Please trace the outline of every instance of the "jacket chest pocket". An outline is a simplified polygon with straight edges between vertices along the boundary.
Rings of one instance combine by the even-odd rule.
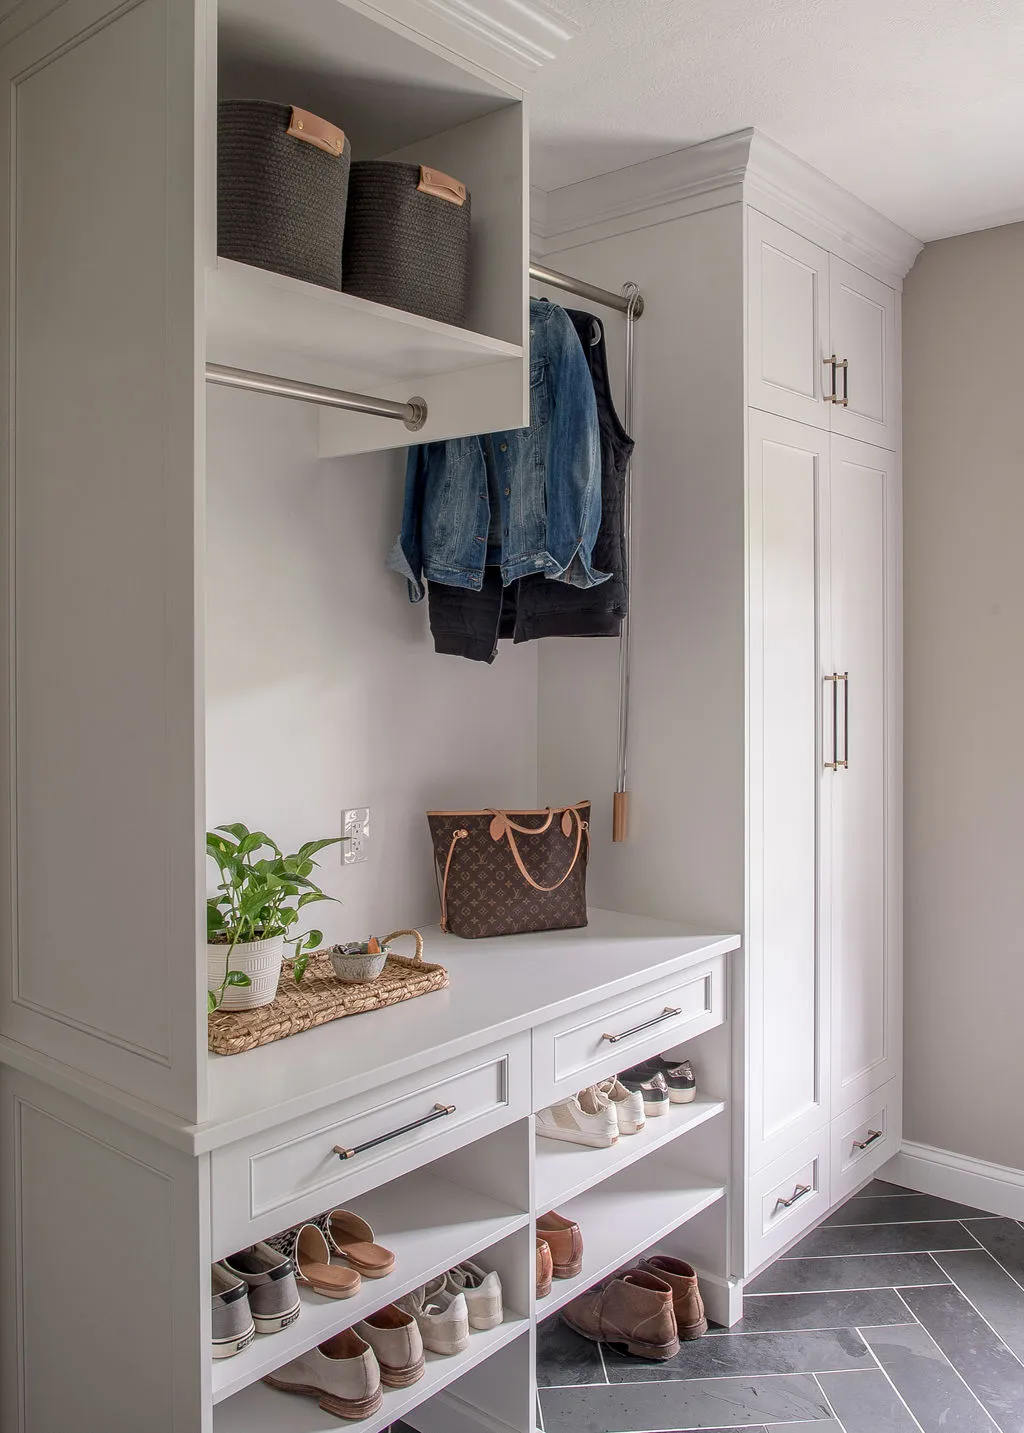
[[[531,428],[535,429],[549,421],[549,400],[547,366],[545,362],[531,364],[530,379],[530,420]]]

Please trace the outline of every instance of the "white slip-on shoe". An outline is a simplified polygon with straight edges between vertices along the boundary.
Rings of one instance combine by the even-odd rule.
[[[400,1388],[410,1386],[423,1376],[425,1365],[423,1344],[418,1324],[412,1314],[392,1303],[379,1310],[354,1326],[354,1330],[372,1349],[377,1359],[382,1383],[386,1386]]]
[[[608,1100],[616,1116],[619,1135],[632,1135],[643,1129],[646,1123],[643,1095],[639,1090],[629,1090],[615,1077],[601,1083],[597,1088]]]
[[[380,1408],[383,1400],[380,1372],[373,1349],[352,1329],[346,1329],[264,1377],[264,1382],[278,1389],[319,1399],[321,1409],[337,1417],[358,1420],[370,1416]]]
[[[535,1117],[536,1134],[545,1138],[565,1141],[596,1148],[609,1148],[618,1140],[618,1126],[615,1113],[606,1097],[592,1086],[541,1111]]]
[[[469,1322],[472,1329],[481,1330],[493,1329],[503,1322],[502,1288],[499,1276],[495,1271],[486,1271],[470,1261],[465,1261],[448,1272],[446,1279],[449,1288],[464,1294],[468,1311]]]
[[[248,1299],[247,1284],[216,1262],[211,1267],[212,1295],[212,1335],[213,1357],[217,1359],[229,1357],[239,1353],[255,1339],[256,1329]]]
[[[448,1287],[445,1274],[440,1276],[397,1300],[397,1306],[414,1317],[419,1328],[424,1347],[433,1352],[448,1356],[462,1352],[469,1346],[470,1332],[468,1309],[465,1295]]]

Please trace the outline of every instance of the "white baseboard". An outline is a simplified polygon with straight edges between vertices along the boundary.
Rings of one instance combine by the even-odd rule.
[[[1024,1171],[910,1141],[904,1141],[899,1152],[877,1172],[876,1177],[926,1193],[971,1205],[986,1212],[1024,1221]]]
[[[743,1316],[743,1281],[706,1273],[698,1267],[699,1284],[707,1315],[713,1322],[729,1328]]]

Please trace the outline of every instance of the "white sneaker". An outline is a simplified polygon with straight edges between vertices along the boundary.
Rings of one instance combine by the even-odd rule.
[[[495,1271],[488,1272],[468,1260],[449,1271],[445,1278],[449,1289],[464,1294],[471,1328],[478,1330],[487,1330],[495,1328],[503,1322],[502,1288],[499,1276]]]
[[[609,1100],[596,1087],[591,1086],[568,1098],[540,1111],[536,1116],[536,1131],[539,1136],[599,1148],[609,1148],[618,1140],[618,1125],[616,1115]]]
[[[415,1317],[425,1349],[444,1355],[453,1355],[468,1349],[470,1324],[467,1302],[464,1293],[449,1288],[445,1274],[440,1276],[397,1300],[397,1306]]]
[[[607,1098],[616,1116],[619,1135],[632,1135],[645,1127],[646,1121],[643,1094],[638,1090],[628,1090],[616,1077],[601,1083],[596,1089]]]

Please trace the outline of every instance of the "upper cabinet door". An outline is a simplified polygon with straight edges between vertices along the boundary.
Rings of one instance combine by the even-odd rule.
[[[749,1077],[748,1098],[751,1168],[760,1169],[822,1127],[829,1118],[828,959],[818,933],[818,806],[821,789],[819,722],[818,608],[819,574],[818,514],[828,475],[829,434],[771,415],[752,412],[749,419],[749,879],[747,961],[748,983]]]
[[[201,908],[202,735],[197,716],[197,556],[202,540],[194,503],[203,439],[198,349],[195,202],[197,0],[67,0],[0,51],[0,153],[16,184],[0,188],[0,423],[0,512],[4,513],[0,721],[0,974],[0,1031],[24,1045],[188,1120],[199,1115],[199,1068],[205,1069],[205,1018],[197,1002]]]
[[[831,481],[825,514],[830,558],[827,595],[822,605],[821,653],[834,679],[826,684],[835,694],[835,732],[825,749],[834,748],[835,769],[825,771],[823,850],[828,852],[822,903],[832,964],[832,1115],[843,1111],[900,1072],[900,792],[898,706],[900,688],[898,563],[899,541],[899,477],[896,454],[833,435],[831,442]]]
[[[748,351],[748,403],[754,407],[828,430],[832,405],[824,401],[829,391],[830,371],[822,360],[832,351],[827,348],[829,328],[829,256],[826,251],[751,208],[746,211],[747,235]]]
[[[824,405],[831,414],[831,431],[891,450],[898,446],[897,386],[896,291],[833,255],[829,265],[831,325],[829,354],[838,359],[837,402]]]

